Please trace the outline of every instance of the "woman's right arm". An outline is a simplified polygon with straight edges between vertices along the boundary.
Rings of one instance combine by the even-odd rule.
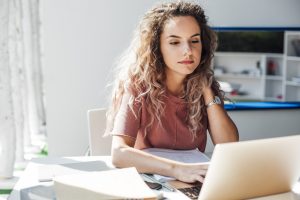
[[[133,138],[125,136],[119,136],[114,135],[112,145],[112,161],[115,166],[119,168],[131,167],[135,167],[140,173],[147,173],[158,174],[166,176],[174,177],[178,180],[189,183],[196,182],[196,181],[203,182],[208,166],[208,164],[204,163],[188,164],[170,160],[149,154],[138,149],[133,148],[135,141]]]

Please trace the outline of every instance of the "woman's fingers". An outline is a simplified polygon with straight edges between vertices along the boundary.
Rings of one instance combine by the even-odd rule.
[[[204,177],[201,175],[197,175],[196,178],[195,183],[197,181],[203,183],[205,178],[206,177]]]
[[[178,176],[176,178],[181,181],[190,183],[194,182],[198,182],[197,181],[202,183],[203,182],[208,169],[209,163],[195,163],[191,164],[181,164],[177,166],[178,173],[176,173]]]
[[[197,181],[202,183],[204,180],[207,170],[208,169],[194,169],[191,171],[186,173],[189,173],[185,175],[190,178],[188,178],[188,182],[197,182]]]

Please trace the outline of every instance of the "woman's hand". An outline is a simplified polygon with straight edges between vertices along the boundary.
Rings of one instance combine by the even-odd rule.
[[[176,165],[174,169],[174,176],[177,180],[182,181],[188,183],[199,182],[203,183],[205,177],[209,164],[210,163],[194,163],[192,164],[180,163]]]

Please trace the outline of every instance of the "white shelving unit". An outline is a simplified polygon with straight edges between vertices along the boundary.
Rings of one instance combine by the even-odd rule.
[[[215,75],[217,80],[231,83],[232,84],[241,86],[238,90],[238,92],[229,94],[227,96],[232,99],[249,100],[257,100],[262,101],[267,99],[272,100],[281,101],[283,89],[282,90],[283,74],[282,66],[283,62],[283,55],[281,54],[250,53],[220,52],[216,52],[214,62]],[[273,75],[268,75],[266,64],[271,61],[273,62],[277,69]]]
[[[213,66],[217,80],[230,83],[234,85],[240,85],[239,89],[226,95],[233,100],[247,100],[270,101],[300,101],[300,55],[297,54],[292,44],[294,40],[299,40],[300,45],[300,32],[285,32],[284,47],[284,54],[262,53],[249,53],[227,52],[216,52],[213,62]],[[299,81],[295,81],[295,77],[299,77]]]
[[[299,101],[300,99],[300,32],[286,32],[285,35],[285,44],[284,48],[285,60],[285,96],[285,100],[288,101]],[[298,52],[297,52],[293,43],[296,43],[294,42],[298,42]]]
[[[269,101],[284,101],[284,66],[283,62],[284,58],[284,55],[280,54],[266,54],[265,72],[266,76],[265,81],[265,87],[264,100]],[[271,69],[273,65],[274,69]]]

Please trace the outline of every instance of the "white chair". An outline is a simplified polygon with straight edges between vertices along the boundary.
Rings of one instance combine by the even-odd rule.
[[[105,107],[100,109],[96,109],[88,110],[88,117],[89,137],[89,151],[91,156],[95,156],[110,155],[111,153],[111,149],[112,137],[110,136],[105,137],[103,136],[105,131],[106,125],[106,111]]]

